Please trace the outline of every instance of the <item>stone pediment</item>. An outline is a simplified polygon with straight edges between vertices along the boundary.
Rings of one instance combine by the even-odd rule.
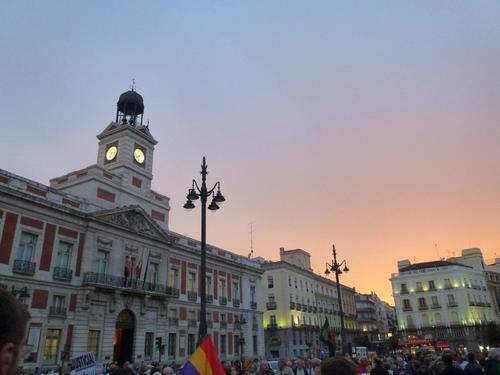
[[[151,218],[147,214],[143,209],[138,206],[133,206],[131,207],[127,207],[97,212],[93,214],[96,219],[119,226],[131,232],[151,236],[163,240],[168,240],[168,234]]]

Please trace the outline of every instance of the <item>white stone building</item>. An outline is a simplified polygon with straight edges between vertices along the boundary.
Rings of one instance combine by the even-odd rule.
[[[319,339],[320,330],[327,318],[330,326],[334,329],[337,345],[340,343],[340,314],[336,283],[324,277],[315,274],[311,269],[310,254],[301,249],[289,250],[280,248],[280,262],[266,262],[261,265],[264,271],[262,278],[262,293],[264,309],[264,325],[266,340],[266,354],[269,358],[318,356],[321,350],[325,350],[325,346]],[[352,334],[357,333],[356,307],[354,299],[354,289],[341,285],[343,309],[344,309],[346,330]]]
[[[99,136],[97,163],[51,180],[50,187],[0,169],[0,284],[10,290],[27,305],[32,316],[28,337],[34,351],[23,365],[27,368],[52,368],[63,360],[92,350],[101,362],[146,361],[161,360],[183,362],[194,351],[199,317],[200,242],[169,230],[169,197],[151,190],[154,147],[156,143],[147,126],[143,126],[139,119],[142,97],[132,90],[120,96],[116,118]],[[221,359],[264,357],[260,280],[262,272],[260,264],[247,258],[213,246],[207,246],[207,317],[209,330]],[[161,339],[161,350],[155,346],[156,339]]]
[[[462,264],[443,260],[430,262],[412,264],[407,260],[397,262],[399,272],[392,274],[391,280],[396,309],[397,318],[402,339],[406,340],[410,337],[414,337],[431,340],[447,340],[453,345],[477,346],[484,332],[482,328],[489,322],[494,321],[495,317],[483,272]]]

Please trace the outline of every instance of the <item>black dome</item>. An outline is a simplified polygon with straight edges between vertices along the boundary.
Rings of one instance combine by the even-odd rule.
[[[125,115],[129,115],[136,116],[144,113],[144,105],[142,96],[133,90],[130,90],[120,95],[117,105],[118,111]]]

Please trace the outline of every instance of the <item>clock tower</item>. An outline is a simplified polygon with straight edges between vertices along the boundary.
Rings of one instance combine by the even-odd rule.
[[[67,193],[86,198],[89,203],[88,210],[93,211],[115,209],[127,206],[139,206],[143,209],[167,231],[170,206],[168,197],[151,190],[154,148],[157,142],[150,133],[149,126],[143,124],[144,103],[141,95],[132,89],[120,95],[118,100],[115,120],[108,125],[97,137],[99,141],[98,148],[97,163],[85,168],[51,180],[51,187]]]
[[[124,184],[128,184],[134,188],[148,191],[151,187],[154,146],[158,143],[151,134],[148,127],[143,124],[144,103],[141,95],[133,89],[120,95],[117,105],[116,117],[115,121],[109,124],[103,132],[98,135],[99,145],[97,164],[109,171],[120,176]]]

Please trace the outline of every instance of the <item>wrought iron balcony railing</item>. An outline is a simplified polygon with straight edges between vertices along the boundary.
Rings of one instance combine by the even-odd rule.
[[[54,267],[53,274],[53,278],[54,280],[67,281],[71,281],[73,272],[71,269],[60,267]]]
[[[198,296],[197,292],[193,291],[189,291],[187,292],[188,300],[191,301],[196,301]]]
[[[227,297],[219,297],[219,304],[222,305],[227,305]]]
[[[266,305],[267,310],[276,310],[277,308],[277,303],[275,302],[267,302]]]
[[[188,327],[197,327],[197,320],[195,319],[189,319],[188,322]]]
[[[67,313],[67,309],[63,307],[61,307],[51,306],[49,309],[49,316],[58,317],[66,317]]]
[[[94,286],[113,290],[118,289],[122,289],[140,293],[150,293],[161,296],[175,298],[179,298],[179,291],[178,289],[156,283],[146,282],[139,279],[126,278],[107,274],[89,272],[84,274],[83,286]]]
[[[253,301],[250,303],[251,309],[256,310],[257,308],[257,302]]]
[[[240,300],[238,299],[233,299],[233,306],[235,307],[239,307],[240,305]]]
[[[206,302],[210,304],[213,304],[213,295],[209,294],[206,294]]]
[[[36,264],[37,263],[29,261],[23,260],[14,260],[13,268],[13,272],[18,273],[20,273],[28,275],[33,275],[35,274]]]
[[[227,321],[221,321],[220,324],[220,328],[223,329],[227,329]]]

